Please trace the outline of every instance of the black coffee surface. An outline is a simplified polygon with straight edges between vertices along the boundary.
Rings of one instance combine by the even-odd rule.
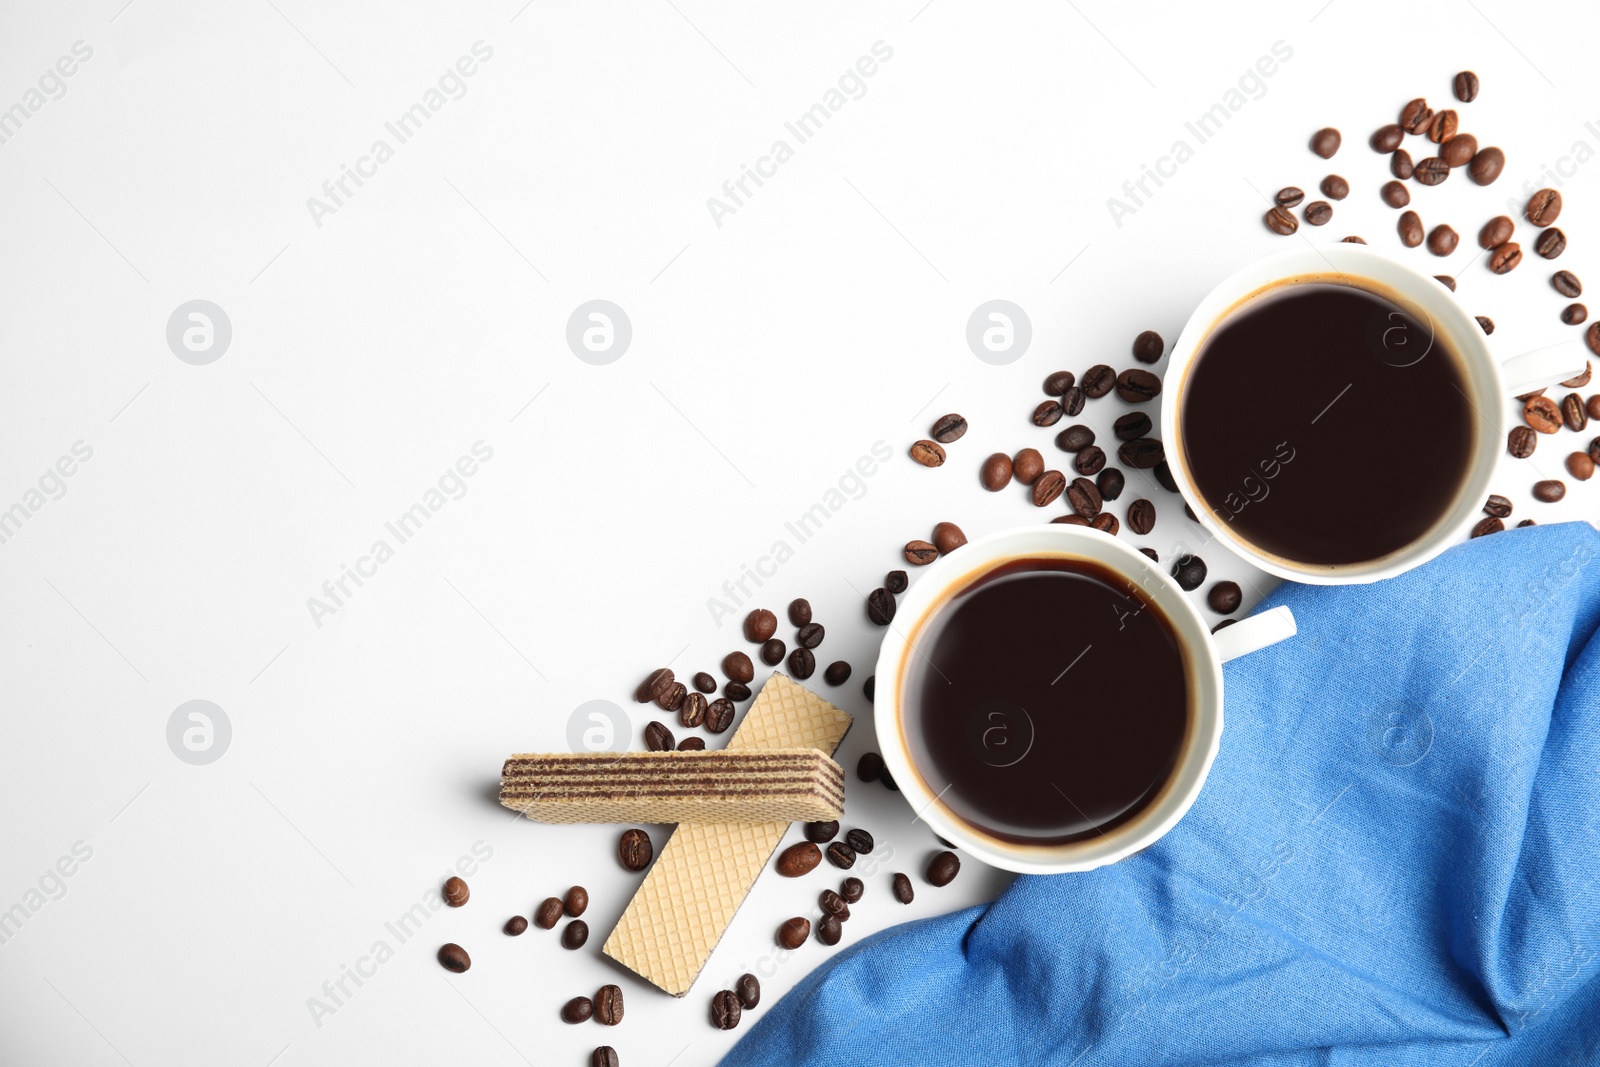
[[[1185,743],[1189,724],[1188,690],[1182,654],[1169,620],[1130,589],[1127,581],[1096,564],[1057,557],[1011,561],[987,573],[936,610],[916,635],[906,674],[904,730],[913,761],[931,788],[956,815],[979,830],[999,838],[1031,844],[1054,844],[1092,838],[1137,816],[1173,774]]]
[[[1476,419],[1459,359],[1423,324],[1383,296],[1339,283],[1309,282],[1284,285],[1238,308],[1211,332],[1190,370],[1180,415],[1182,443],[1197,488],[1215,517],[1260,549],[1292,561],[1320,565],[1352,564],[1381,558],[1420,539],[1451,508],[1468,473]]]

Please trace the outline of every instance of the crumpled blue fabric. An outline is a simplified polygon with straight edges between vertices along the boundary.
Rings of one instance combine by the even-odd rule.
[[[915,1064],[1177,1065],[1511,1067],[1600,1063],[1600,534],[1583,522],[1518,529],[1476,539],[1397,579],[1358,587],[1280,586],[1263,605],[1289,604],[1299,623],[1298,637],[1225,666],[1225,734],[1211,775],[1191,813],[1158,845],[1119,864],[1086,874],[1019,877],[995,903],[889,929],[839,954],[770,1008],[723,1062],[728,1065]],[[862,906],[892,907],[886,886],[872,886]]]

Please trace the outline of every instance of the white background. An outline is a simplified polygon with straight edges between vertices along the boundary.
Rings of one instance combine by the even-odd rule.
[[[16,504],[78,440],[94,454],[0,551],[1,802],[0,910],[57,891],[0,945],[0,1062],[38,1064],[583,1063],[594,1044],[615,1044],[625,1064],[712,1063],[734,1043],[706,1021],[710,994],[759,966],[769,1004],[830,953],[815,942],[780,963],[771,932],[835,878],[762,879],[689,997],[672,1001],[598,956],[635,883],[614,861],[614,829],[519,823],[493,802],[500,760],[513,751],[563,749],[573,708],[603,698],[646,720],[628,694],[650,668],[711,669],[742,640],[706,606],[881,439],[895,456],[760,592],[773,610],[804,594],[829,629],[820,660],[849,659],[856,677],[829,696],[861,718],[841,751],[847,766],[874,743],[862,693],[877,638],[860,605],[908,540],[951,518],[972,536],[1057,515],[975,483],[984,455],[1052,441],[1027,421],[1049,370],[1132,365],[1128,344],[1146,327],[1174,340],[1191,306],[1226,272],[1283,244],[1262,227],[1263,193],[1341,172],[1354,190],[1313,242],[1355,234],[1429,273],[1457,273],[1468,310],[1493,317],[1501,355],[1569,338],[1542,259],[1495,278],[1477,257],[1476,229],[1581,140],[1600,150],[1593,7],[1507,3],[965,4],[944,0],[767,9],[714,2],[379,4],[107,2],[7,5],[0,40],[0,107],[10,107],[78,40],[94,54],[0,151],[4,388],[0,390],[0,509]],[[1451,222],[1465,239],[1447,261],[1401,247],[1377,191],[1387,167],[1364,140],[1414,94],[1442,103],[1463,66],[1484,80],[1461,125],[1510,156],[1500,183],[1413,190],[1425,223]],[[888,924],[991,898],[1006,880],[970,861],[955,884],[902,908],[888,897],[890,871],[919,872],[935,843],[899,797],[852,780],[847,819],[893,847],[846,928],[847,945]],[[466,487],[319,628],[306,605],[480,439],[494,450]],[[705,205],[880,40],[894,50],[865,88],[719,228]],[[467,908],[439,913],[319,1026],[307,1006],[478,843],[488,849]],[[306,205],[480,39],[494,55],[343,207],[316,225]],[[1119,228],[1106,205],[1280,41],[1294,50],[1225,127]],[[1600,489],[1578,485],[1560,507],[1534,503],[1528,487],[1591,437],[1566,434],[1496,479],[1522,519],[1593,517]],[[577,881],[591,890],[589,947],[569,954],[546,931],[505,938],[502,921]],[[1033,345],[1005,368],[980,363],[963,337],[972,309],[997,297],[1027,309]],[[634,341],[618,362],[591,367],[566,349],[567,316],[595,297],[626,309]],[[232,320],[232,346],[207,367],[180,362],[164,339],[172,310],[192,299],[214,300]],[[208,767],[181,763],[165,742],[168,716],[192,698],[226,709],[232,746]],[[1564,178],[1568,270],[1595,273],[1597,163]],[[611,980],[624,986],[628,1017],[618,1030],[559,1023],[559,1004]],[[1202,538],[1175,498],[1132,476],[1126,503],[1149,494],[1161,517],[1147,543],[1163,554]],[[947,409],[973,422],[941,470],[915,467],[904,449]],[[1393,435],[1426,432],[1426,397],[1397,400]],[[1247,604],[1267,586],[1210,545],[1212,576],[1247,580]],[[1304,144],[1325,123],[1345,130],[1344,149],[1324,164]],[[444,940],[467,946],[475,966],[452,977],[432,957]],[[93,855],[58,885],[46,873],[79,842]],[[1113,396],[1090,408],[1103,433],[1123,407]]]

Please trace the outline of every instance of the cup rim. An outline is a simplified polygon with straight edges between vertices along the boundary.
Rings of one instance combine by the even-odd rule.
[[[1463,502],[1485,493],[1496,465],[1494,445],[1487,441],[1488,421],[1480,418],[1472,458],[1457,498],[1425,537],[1376,561],[1335,565],[1297,564],[1266,552],[1239,536],[1213,514],[1193,482],[1179,430],[1181,401],[1198,349],[1214,327],[1239,303],[1261,290],[1305,276],[1349,274],[1372,285],[1370,291],[1392,290],[1427,310],[1438,331],[1447,335],[1462,363],[1466,384],[1480,395],[1470,400],[1476,408],[1491,402],[1497,411],[1506,394],[1500,366],[1479,326],[1438,281],[1362,244],[1340,243],[1288,249],[1249,261],[1212,287],[1192,311],[1171,350],[1165,372],[1160,427],[1169,469],[1180,493],[1208,534],[1235,554],[1281,579],[1316,585],[1364,584],[1396,576],[1431,560],[1455,543],[1475,519]]]
[[[1098,838],[1061,845],[1023,845],[994,839],[950,813],[915,768],[902,740],[901,678],[915,626],[896,620],[885,633],[876,664],[874,725],[882,758],[916,815],[942,837],[987,864],[1017,873],[1038,874],[1081,872],[1114,863],[1150,846],[1174,827],[1196,801],[1218,752],[1223,725],[1223,673],[1219,653],[1201,614],[1172,577],[1131,546],[1099,530],[1063,524],[1012,527],[981,537],[931,564],[901,599],[899,617],[920,624],[928,612],[973,576],[1017,557],[1071,556],[1097,562],[1138,583],[1171,622],[1184,652],[1188,683],[1194,691],[1189,738],[1183,755],[1163,793],[1138,816]]]

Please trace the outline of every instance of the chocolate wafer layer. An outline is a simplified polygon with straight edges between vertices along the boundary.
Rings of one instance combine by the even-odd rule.
[[[830,757],[812,747],[759,751],[688,751],[570,754],[523,754],[510,756],[503,765],[500,803],[537,821],[555,823],[651,823],[832,821],[842,815],[844,795],[843,771]]]

